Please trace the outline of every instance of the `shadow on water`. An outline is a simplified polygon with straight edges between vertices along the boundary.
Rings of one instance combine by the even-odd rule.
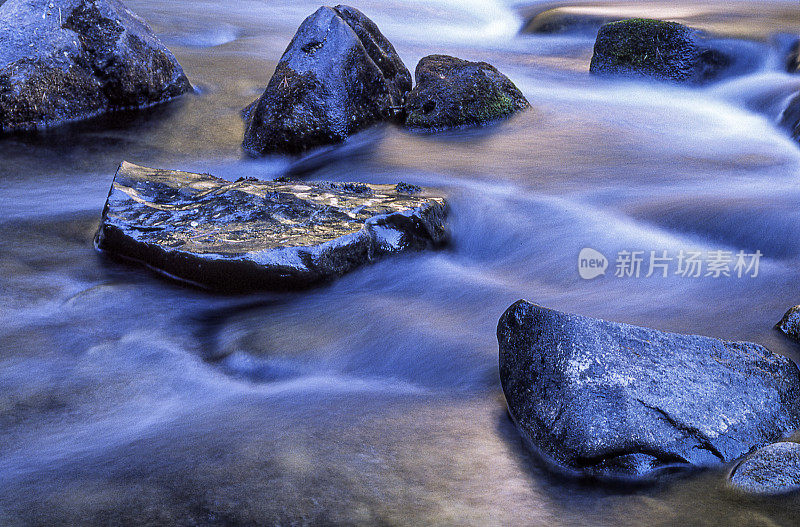
[[[795,496],[753,497],[734,490],[727,485],[727,477],[731,467],[716,469],[695,469],[677,473],[654,480],[634,482],[599,480],[589,477],[582,478],[560,473],[559,468],[550,466],[548,461],[526,445],[508,414],[504,413],[497,418],[497,431],[509,444],[520,468],[534,481],[548,481],[541,488],[553,503],[583,520],[580,525],[591,525],[595,522],[609,522],[615,525],[645,525],[662,526],[695,525],[714,526],[737,525],[792,525],[800,509]],[[599,501],[609,504],[609,519],[600,520],[596,505]],[[680,503],[680,507],[673,508],[663,506],[664,501]]]

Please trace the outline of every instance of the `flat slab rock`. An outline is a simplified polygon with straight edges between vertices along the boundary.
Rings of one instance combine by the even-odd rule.
[[[158,39],[147,24],[117,0],[9,0],[0,6],[0,130],[6,131],[49,127],[110,111],[137,108],[164,102],[193,89],[174,56]]]
[[[800,444],[793,442],[779,442],[765,447],[757,451],[738,466],[731,475],[730,481],[733,486],[746,492],[758,494],[779,494],[800,491]]]
[[[142,263],[164,274],[214,290],[231,291],[298,288],[335,277],[384,255],[438,246],[446,242],[446,201],[432,192],[409,185],[379,185],[356,183],[265,182],[247,179],[231,182],[208,175],[152,169],[123,162],[115,176],[96,239],[97,248],[109,254]]]
[[[664,471],[732,462],[760,446],[783,439],[800,427],[800,372],[794,362],[755,343],[729,342],[707,337],[677,334],[558,312],[521,300],[510,307],[498,322],[501,381],[511,415],[524,439],[557,468],[572,473],[623,479],[655,476]]]

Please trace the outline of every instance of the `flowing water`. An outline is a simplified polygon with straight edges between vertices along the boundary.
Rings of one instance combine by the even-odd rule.
[[[800,302],[800,148],[775,123],[787,96],[800,88],[800,78],[779,71],[779,58],[765,42],[776,31],[800,32],[800,4],[757,2],[639,4],[657,16],[677,18],[722,34],[750,38],[761,59],[756,72],[701,89],[596,79],[587,74],[593,41],[590,36],[519,36],[519,6],[480,0],[354,0],[353,4],[375,20],[411,68],[425,54],[442,53],[493,63],[521,87],[534,108],[508,121],[482,129],[425,136],[388,126],[364,132],[340,148],[297,161],[281,158],[246,160],[239,149],[243,128],[238,111],[261,93],[295,28],[318,4],[292,1],[130,1],[129,6],[150,22],[182,64],[199,93],[142,113],[101,119],[40,134],[4,137],[0,150],[0,525],[458,524],[475,525],[798,525],[800,497],[749,498],[726,488],[727,467],[633,489],[553,477],[523,446],[505,411],[497,370],[496,320],[519,297],[557,309],[667,330],[758,342],[797,360],[800,349],[771,328],[787,308]],[[230,179],[246,176],[394,183],[400,181],[441,188],[451,199],[452,246],[442,251],[406,255],[367,266],[329,285],[301,293],[216,296],[168,282],[147,271],[110,262],[93,251],[92,240],[114,171],[122,160],[156,167],[208,172]],[[758,276],[688,278],[681,275],[620,278],[613,275],[618,251],[681,251],[762,251]],[[576,258],[583,247],[593,247],[611,260],[604,278],[581,280]]]

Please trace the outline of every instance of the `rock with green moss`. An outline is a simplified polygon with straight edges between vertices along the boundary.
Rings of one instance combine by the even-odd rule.
[[[110,111],[143,107],[169,100],[192,89],[181,67],[170,51],[162,44],[143,20],[131,12],[119,0],[10,0],[0,5],[0,130],[6,131],[24,129],[44,128]]]
[[[486,62],[472,62],[445,55],[430,55],[420,60],[415,71],[416,85],[408,95],[405,106],[406,126],[413,129],[432,131],[479,125],[507,117],[530,106],[520,90],[504,75]]]
[[[404,96],[411,88],[411,77],[392,45],[381,33],[375,24],[361,12],[351,7],[341,5],[334,7],[321,7],[303,22],[279,62],[273,75],[261,97],[242,112],[247,123],[242,147],[253,156],[272,154],[300,154],[317,147],[341,143],[349,136],[377,123],[391,120],[399,113]]]
[[[733,56],[704,38],[698,31],[678,23],[647,19],[631,19],[604,24],[598,33],[589,71],[595,74],[651,78],[662,81],[682,82],[699,84],[719,78],[737,62]]]

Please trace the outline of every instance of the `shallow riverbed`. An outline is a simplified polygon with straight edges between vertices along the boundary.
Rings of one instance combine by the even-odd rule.
[[[240,150],[243,127],[238,111],[259,95],[295,29],[319,4],[293,1],[130,1],[128,6],[149,21],[177,57],[200,93],[138,114],[97,120],[44,133],[4,137],[0,150],[0,524],[77,525],[155,524],[204,525],[308,524],[495,525],[797,525],[800,497],[749,499],[725,488],[726,468],[639,488],[604,486],[555,478],[525,448],[506,414],[497,371],[496,320],[519,297],[556,309],[662,329],[756,342],[798,360],[800,349],[771,328],[788,307],[800,303],[800,148],[775,123],[782,101],[800,86],[800,77],[782,73],[768,50],[758,72],[697,90],[590,78],[591,37],[518,35],[520,9],[502,1],[411,0],[351,1],[377,23],[412,71],[421,56],[438,52],[491,63],[513,79],[534,108],[494,127],[429,136],[412,134],[390,126],[363,132],[340,148],[297,161],[281,158],[246,160]],[[446,250],[385,259],[321,288],[297,294],[210,295],[104,259],[91,245],[113,174],[121,160],[158,167],[211,173],[229,179],[290,175],[314,180],[408,183],[441,188],[451,199],[453,244]],[[764,40],[778,30],[800,33],[798,2],[696,2],[647,3],[655,16],[672,17],[725,34]],[[618,251],[666,251],[674,257],[680,251],[763,252],[757,277],[660,277],[621,278],[613,275]],[[576,260],[583,247],[593,247],[612,260],[605,277],[582,281]]]

